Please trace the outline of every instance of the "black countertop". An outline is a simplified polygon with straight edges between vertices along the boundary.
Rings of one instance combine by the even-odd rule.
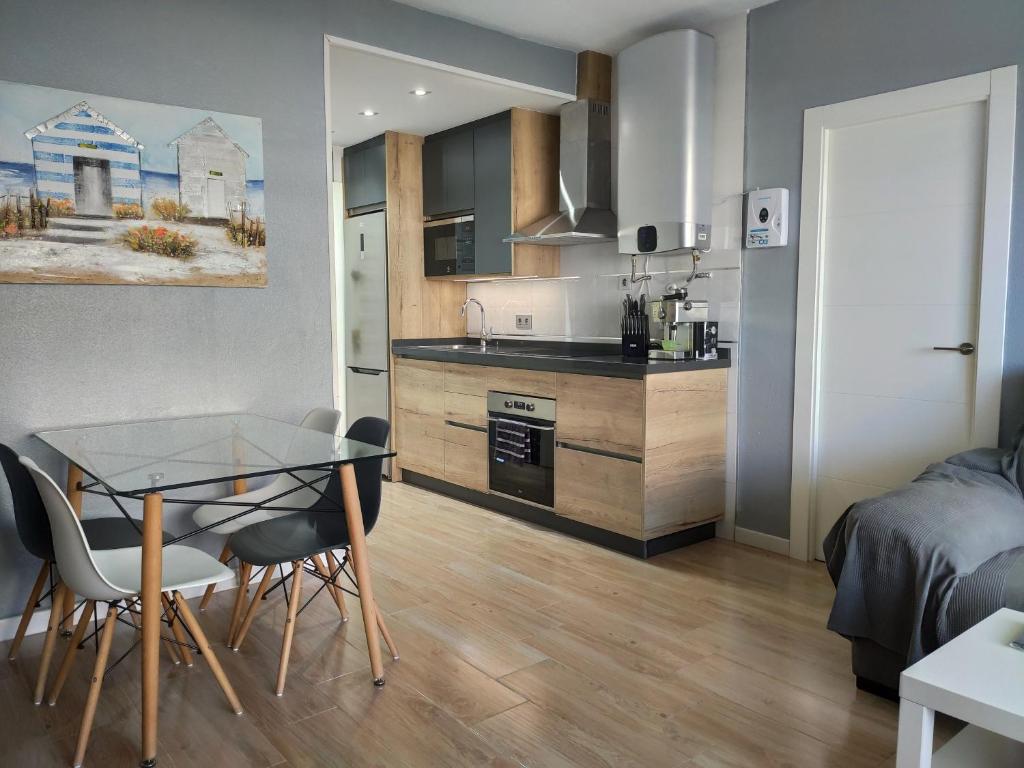
[[[488,342],[486,351],[480,351],[478,338],[445,338],[441,339],[406,339],[393,341],[393,353],[399,357],[414,359],[532,370],[639,379],[652,374],[730,368],[729,349],[719,349],[720,359],[683,361],[635,359],[621,355],[618,343],[563,342],[501,339]],[[455,349],[450,345],[465,345],[465,348]]]

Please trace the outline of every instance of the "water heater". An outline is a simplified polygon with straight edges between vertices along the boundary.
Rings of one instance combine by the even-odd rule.
[[[618,140],[618,250],[624,254],[658,253],[680,249],[709,249],[712,199],[712,146],[715,56],[713,38],[694,30],[675,30],[650,37],[623,50],[616,59],[616,85]]]

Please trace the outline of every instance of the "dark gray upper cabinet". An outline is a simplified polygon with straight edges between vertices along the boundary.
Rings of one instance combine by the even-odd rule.
[[[343,157],[345,207],[350,211],[383,207],[386,201],[386,169],[384,135],[344,149]]]
[[[426,137],[423,147],[423,182],[424,216],[435,217],[470,210],[474,208],[473,133],[472,127],[464,127]]]
[[[476,125],[474,132],[475,224],[475,274],[503,274],[512,272],[512,245],[502,241],[511,233],[512,187],[511,148],[511,115],[506,113],[497,118]]]

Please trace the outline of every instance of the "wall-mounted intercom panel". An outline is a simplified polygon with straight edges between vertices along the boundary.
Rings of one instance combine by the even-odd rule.
[[[757,189],[747,193],[745,248],[758,248],[784,246],[788,244],[789,194],[786,188]]]

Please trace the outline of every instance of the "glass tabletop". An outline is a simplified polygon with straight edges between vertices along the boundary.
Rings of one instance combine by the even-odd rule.
[[[266,417],[250,414],[224,414],[45,431],[35,435],[111,491],[123,495],[135,495],[318,467],[327,468],[347,463],[395,456],[389,449],[324,433]]]

